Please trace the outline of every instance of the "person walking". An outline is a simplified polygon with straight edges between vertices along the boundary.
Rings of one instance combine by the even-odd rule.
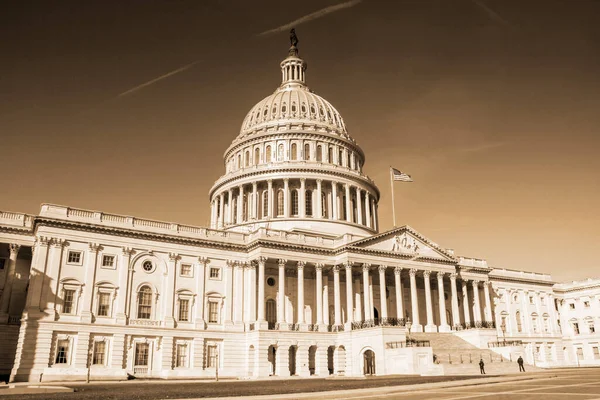
[[[480,358],[479,365],[480,369],[480,373],[482,374],[486,374],[484,368],[485,364],[482,358]]]
[[[525,372],[524,363],[523,359],[520,355],[517,361],[517,362],[519,366],[519,372]]]

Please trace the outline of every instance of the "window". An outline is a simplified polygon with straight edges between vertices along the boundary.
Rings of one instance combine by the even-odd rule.
[[[181,264],[181,270],[180,268],[181,274],[181,276],[191,277],[192,275],[192,265],[190,264]]]
[[[68,263],[73,264],[81,264],[82,258],[82,252],[78,251],[69,251],[68,254]]]
[[[346,198],[345,194],[342,198],[342,211],[343,219],[347,219],[348,213],[347,215],[348,211],[346,205]]]
[[[276,281],[274,277],[268,277],[266,283],[267,281],[267,285],[271,287],[274,287],[276,283]]]
[[[588,320],[588,324],[589,332],[591,333],[595,333],[595,325],[593,320]]]
[[[341,166],[343,162],[343,150],[341,149],[339,149],[338,156],[338,165],[340,165]]]
[[[57,340],[57,348],[56,353],[55,364],[68,364],[69,350],[70,341],[67,339]]]
[[[312,191],[308,190],[305,193],[305,212],[306,216],[311,216],[313,215],[312,208]]]
[[[243,197],[242,216],[242,221],[248,221],[249,208],[249,204],[248,199],[249,201],[248,195],[244,194]]]
[[[207,367],[210,368],[215,368],[217,365],[217,346],[215,345],[208,345],[207,348]]]
[[[237,167],[238,169],[242,167],[242,165],[241,154],[238,154],[237,159]]]
[[[529,296],[529,302],[530,304],[534,304],[534,298],[533,296]]]
[[[329,147],[328,150],[328,157],[327,161],[330,163],[333,163],[334,159],[333,161],[333,147]]]
[[[299,214],[299,198],[298,191],[296,190],[292,190],[291,194],[292,206],[292,215],[294,216],[298,216]]]
[[[254,151],[254,156],[253,163],[254,165],[258,165],[260,158],[260,149],[258,148],[257,147]]]
[[[587,300],[582,303],[584,303],[584,307],[587,308],[591,307],[590,306],[590,301]]]
[[[322,147],[323,146],[319,145],[317,147],[316,157],[316,161],[318,162],[322,162],[323,155],[322,152]]]
[[[271,162],[272,155],[271,146],[267,146],[265,152],[265,163],[267,163]]]
[[[534,333],[537,333],[538,329],[538,322],[537,317],[533,316],[532,319],[532,328]]]
[[[303,159],[307,161],[310,160],[310,146],[307,142],[304,146],[304,150]]]
[[[184,368],[187,367],[187,344],[177,344],[176,351],[176,367]]]
[[[105,354],[106,346],[105,341],[96,341],[95,343],[94,341],[93,357],[92,364],[95,365],[104,365],[105,363]]]
[[[548,317],[544,317],[543,321],[544,327],[544,332],[549,332],[549,321]]]
[[[321,197],[321,203],[322,217],[324,218],[328,218],[327,201],[326,193],[324,192],[322,192]]]
[[[570,303],[569,305],[570,309],[574,310],[575,308],[575,304],[574,303]]]
[[[113,255],[103,255],[102,260],[102,267],[109,268],[114,268],[115,266],[115,256]]]
[[[179,307],[178,320],[184,322],[190,321],[189,320],[189,300],[187,299],[180,299],[179,302]]]
[[[209,301],[208,304],[208,322],[211,323],[218,323],[219,321],[219,303],[216,301]]]
[[[516,322],[517,326],[517,332],[520,333],[522,332],[522,326],[521,315],[519,311],[517,311],[515,315]]]
[[[283,216],[284,214],[284,194],[283,190],[279,189],[277,193],[277,216]]]
[[[100,316],[109,316],[110,306],[110,293],[100,292],[98,295],[98,308],[97,315]]]
[[[264,191],[263,192],[263,208],[262,210],[263,214],[263,218],[269,217],[268,216],[268,210],[269,194],[267,190],[266,190]]]
[[[212,279],[220,279],[220,273],[221,269],[217,267],[211,267],[210,270],[209,277]]]
[[[283,144],[279,144],[277,150],[277,161],[283,161],[284,157],[284,146]]]
[[[144,271],[149,272],[151,272],[152,271],[154,267],[152,262],[150,261],[145,261],[142,266]]]
[[[600,359],[600,354],[599,347],[597,346],[593,347],[592,346],[593,358],[596,360]]]
[[[134,365],[137,366],[147,366],[148,364],[149,344],[147,343],[137,343],[135,349],[135,354]]]
[[[297,144],[295,143],[294,142],[291,146],[291,160],[297,160]]]
[[[66,314],[70,314],[74,313],[74,308],[75,290],[66,289],[64,290],[63,309],[63,313]]]
[[[247,168],[250,164],[250,153],[251,152],[247,151],[245,153],[245,162],[244,164]]]
[[[149,286],[144,286],[139,290],[138,297],[138,319],[151,319],[152,303],[152,291]]]
[[[580,332],[578,322],[572,322],[572,326],[574,334],[576,335],[580,334]]]

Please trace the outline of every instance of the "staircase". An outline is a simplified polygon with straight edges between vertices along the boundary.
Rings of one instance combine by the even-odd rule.
[[[13,365],[19,332],[19,325],[2,325],[0,328],[0,337],[3,337],[0,341],[0,382],[9,376]]]
[[[436,363],[443,365],[444,371],[444,375],[476,375],[480,374],[479,363],[480,359],[484,360],[486,374],[494,375],[512,373],[519,373],[519,367],[515,360],[507,360],[500,355],[487,348],[481,349],[457,336],[452,333],[411,333],[409,338],[417,340],[426,340],[430,342]],[[525,364],[526,372],[542,371],[542,369]]]

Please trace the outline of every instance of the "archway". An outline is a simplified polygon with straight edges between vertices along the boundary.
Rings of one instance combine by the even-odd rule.
[[[269,376],[274,376],[276,372],[276,351],[277,351],[275,346],[271,345],[268,349],[268,360],[270,367],[270,371]]]
[[[366,350],[363,354],[363,369],[364,375],[375,375],[376,370],[375,369],[375,353],[371,350]]]
[[[327,352],[327,366],[329,374],[331,376],[334,372],[334,355],[335,347],[333,346],[329,346]]]
[[[296,362],[297,346],[290,346],[289,349],[289,365],[290,376],[292,376],[296,375]]]
[[[343,375],[345,374],[346,362],[346,350],[344,346],[340,346],[336,349],[335,360],[334,373],[337,375]]]
[[[318,346],[314,345],[309,347],[309,371],[310,375],[315,375],[316,367],[316,357],[317,347]]]

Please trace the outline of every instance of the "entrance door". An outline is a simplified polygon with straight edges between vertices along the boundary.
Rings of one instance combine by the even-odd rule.
[[[270,376],[274,376],[276,373],[276,350],[275,346],[271,345],[268,349],[268,360],[270,367]]]
[[[290,375],[292,376],[296,375],[296,355],[297,347],[295,346],[290,346],[289,349],[289,367]]]
[[[364,363],[364,375],[375,375],[375,355],[373,351],[371,350],[366,350],[363,355]]]

